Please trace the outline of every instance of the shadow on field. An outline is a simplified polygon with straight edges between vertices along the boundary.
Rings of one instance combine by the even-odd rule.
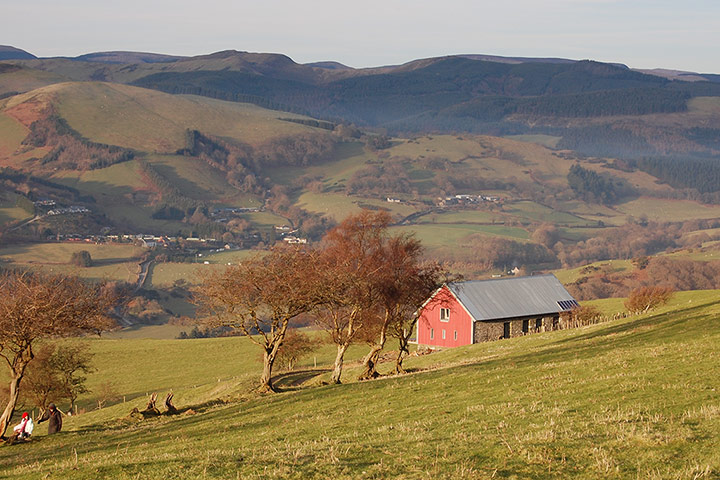
[[[330,371],[330,369],[307,369],[305,370],[293,371],[284,373],[273,377],[273,384],[280,392],[289,391],[299,390],[303,384],[311,379]]]

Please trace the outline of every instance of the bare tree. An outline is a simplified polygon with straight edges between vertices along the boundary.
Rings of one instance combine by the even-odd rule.
[[[28,365],[34,358],[33,347],[41,338],[70,336],[93,332],[98,333],[113,324],[106,315],[117,299],[114,293],[103,284],[88,285],[75,277],[58,276],[41,273],[9,271],[0,275],[0,357],[4,358],[9,368],[10,378],[8,402],[0,418],[0,435],[4,434],[16,406],[19,393],[20,384]]]
[[[206,321],[213,326],[230,326],[246,336],[263,350],[263,372],[260,380],[259,391],[264,392],[274,391],[272,383],[272,370],[280,347],[284,340],[290,321],[298,315],[311,311],[320,301],[313,276],[317,256],[314,251],[294,248],[277,248],[266,255],[249,260],[220,272],[211,273],[205,277],[203,283],[196,291],[196,299],[212,316]]]
[[[340,383],[345,352],[367,325],[371,323],[376,311],[379,294],[375,277],[380,271],[384,259],[383,244],[386,231],[391,222],[389,213],[364,210],[358,214],[350,216],[329,232],[324,239],[324,246],[317,276],[322,287],[323,301],[316,312],[318,325],[328,333],[338,348],[331,378],[331,383]]]
[[[424,303],[438,301],[437,297],[430,299],[434,292],[443,284],[451,280],[448,271],[439,263],[431,261],[421,261],[418,257],[413,260],[411,256],[406,262],[395,283],[391,285],[390,295],[386,295],[385,306],[392,314],[392,320],[389,325],[389,335],[398,339],[398,352],[395,364],[395,373],[404,373],[403,360],[409,353],[409,345]]]
[[[293,370],[298,360],[303,357],[316,350],[320,345],[319,340],[312,338],[308,335],[294,328],[290,328],[287,332],[284,340],[278,352],[276,361],[283,365],[289,370]]]

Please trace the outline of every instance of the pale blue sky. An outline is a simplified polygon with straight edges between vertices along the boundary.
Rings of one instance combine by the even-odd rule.
[[[720,0],[510,0],[482,1],[460,0],[367,0],[351,2],[339,0],[195,0],[129,0],[110,2],[99,0],[0,0],[0,43],[22,48],[40,56],[73,56],[96,51],[127,50],[186,55],[204,54],[226,49],[283,53],[301,63],[332,59],[355,67],[397,64],[419,58],[464,53],[478,53],[511,56],[560,57],[624,63],[636,68],[667,68],[720,74]]]

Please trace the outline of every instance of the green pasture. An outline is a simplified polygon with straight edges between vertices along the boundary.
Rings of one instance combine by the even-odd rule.
[[[418,218],[417,223],[422,224],[428,223],[439,224],[458,224],[462,223],[475,224],[502,223],[507,220],[502,214],[495,212],[480,210],[465,210],[459,211],[451,210],[453,211],[433,212]]]
[[[298,373],[277,381],[293,380],[280,394],[262,396],[246,393],[260,369],[247,338],[192,340],[90,340],[99,369],[88,381],[97,390],[103,382],[112,382],[122,398],[110,407],[66,419],[66,432],[47,438],[41,425],[33,443],[0,448],[0,464],[7,477],[25,479],[54,478],[84,479],[97,478],[324,478],[597,479],[710,479],[720,477],[720,401],[717,396],[720,380],[713,373],[720,365],[715,351],[720,337],[718,292],[679,292],[667,307],[646,314],[577,329],[545,333],[454,349],[407,359],[411,374],[337,386],[303,386],[296,383],[319,372],[303,372],[314,363],[306,358]],[[132,407],[144,408],[146,394],[157,390],[162,396],[172,388],[178,407],[194,406],[192,414],[133,421],[126,417]],[[331,361],[332,348],[317,360]],[[206,402],[213,397],[223,399],[214,405]],[[358,369],[350,365],[345,379]]]
[[[387,202],[385,198],[369,199],[365,198],[348,196],[344,194],[340,194],[326,193],[320,194],[309,192],[305,192],[298,199],[297,205],[304,209],[314,213],[322,214],[330,217],[338,221],[340,221],[350,214],[354,214],[369,206],[373,208],[387,210],[395,217],[404,217],[413,213],[417,210],[409,204],[393,203]]]
[[[572,283],[585,276],[591,276],[600,273],[615,273],[631,271],[634,267],[631,260],[609,260],[591,263],[583,266],[571,269],[566,269],[558,270],[553,272],[560,282],[564,284]]]
[[[127,340],[146,339],[163,340],[176,339],[181,332],[188,332],[193,328],[185,325],[161,324],[163,325],[138,325],[130,327],[126,327],[119,330],[103,334],[104,339],[117,340]]]
[[[224,251],[207,253],[203,254],[203,258],[213,264],[223,264],[232,263],[234,264],[239,263],[247,259],[263,253],[262,251],[254,250],[222,250]]]
[[[26,137],[29,130],[16,120],[2,111],[0,106],[0,160],[11,157],[21,145],[22,140]]]
[[[185,147],[185,130],[196,129],[204,133],[233,138],[249,144],[258,144],[270,139],[315,130],[310,127],[278,120],[281,114],[254,106],[214,100],[193,96],[177,96],[131,86],[105,83],[84,82],[80,83],[69,83],[51,87],[56,94],[59,113],[65,118],[72,127],[91,140],[103,143],[122,146],[151,153],[171,153]]]
[[[411,233],[427,248],[430,249],[441,247],[456,247],[461,244],[470,236],[476,234],[509,238],[519,240],[527,240],[530,234],[525,230],[521,228],[501,225],[478,225],[457,223],[459,224],[444,224],[440,225],[434,224],[406,225],[393,227],[390,230],[394,232]]]
[[[206,163],[193,158],[176,155],[155,155],[148,158],[155,169],[184,195],[190,198],[207,201],[220,201],[230,206],[247,206],[246,195],[240,195],[239,191],[228,184],[223,173],[216,170]]]
[[[342,142],[337,145],[333,160],[319,164],[305,167],[284,166],[280,167],[268,167],[263,169],[264,174],[268,175],[275,183],[290,185],[303,175],[321,179],[326,189],[344,188],[346,182],[356,170],[363,168],[369,160],[377,161],[376,156],[365,151],[362,144],[358,142]]]
[[[706,205],[688,200],[661,199],[655,198],[641,197],[641,198],[615,206],[617,210],[625,214],[638,218],[644,215],[650,220],[660,222],[683,221],[697,219],[707,219],[720,218],[720,206],[716,205]]]
[[[73,253],[85,250],[89,252],[93,260],[101,264],[110,264],[138,258],[145,249],[129,244],[99,244],[84,242],[61,242],[57,243],[34,243],[7,245],[0,248],[0,258],[17,263],[28,264],[63,264],[69,262]]]
[[[579,226],[585,226],[592,222],[573,214],[556,210],[532,201],[520,201],[508,203],[503,206],[503,212],[532,222],[551,223],[558,225]]]
[[[703,246],[702,248],[694,248],[682,250],[662,255],[667,257],[679,259],[685,259],[695,261],[711,261],[720,260],[720,246],[717,241],[712,242],[708,242],[707,246]]]
[[[106,204],[104,208],[105,213],[123,228],[128,228],[132,231],[139,231],[151,234],[158,234],[175,235],[179,232],[189,233],[193,226],[178,220],[163,220],[151,218],[154,211],[153,207],[137,205],[130,203],[118,203],[116,204]]]
[[[11,192],[0,192],[0,225],[3,225],[7,223],[31,218],[33,216],[21,208],[16,206],[17,199],[17,195]]]
[[[49,273],[71,275],[75,275],[93,281],[123,281],[134,283],[137,279],[139,258],[144,249],[128,244],[98,244],[82,242],[63,242],[61,243],[42,243],[15,245],[8,245],[0,248],[0,261],[22,267],[39,268]],[[90,267],[79,267],[69,263],[73,253],[83,250],[89,251],[94,265]]]
[[[199,283],[202,272],[219,267],[216,265],[205,265],[203,262],[203,257],[198,257],[197,262],[193,263],[174,263],[170,262],[164,263],[153,263],[150,268],[147,284],[159,288],[166,288],[172,286],[175,281],[183,280],[190,284],[195,284]]]
[[[512,140],[524,142],[535,143],[543,146],[549,148],[556,148],[558,143],[562,138],[562,137],[538,134],[535,135],[530,134],[526,135],[509,135],[504,137]]]
[[[716,97],[694,97],[688,101],[688,108],[689,112],[694,113],[710,114],[715,115],[720,115],[720,98]]]
[[[245,219],[257,228],[268,230],[276,226],[288,225],[290,223],[288,219],[269,211],[261,211],[257,212],[251,212],[239,214],[238,216]]]

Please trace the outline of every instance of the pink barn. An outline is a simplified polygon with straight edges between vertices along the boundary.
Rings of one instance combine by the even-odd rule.
[[[578,302],[571,296],[553,274],[546,275],[448,283],[436,291],[423,305],[417,328],[417,342],[420,347],[452,347],[524,335],[529,333],[556,329],[560,313],[578,306]]]

